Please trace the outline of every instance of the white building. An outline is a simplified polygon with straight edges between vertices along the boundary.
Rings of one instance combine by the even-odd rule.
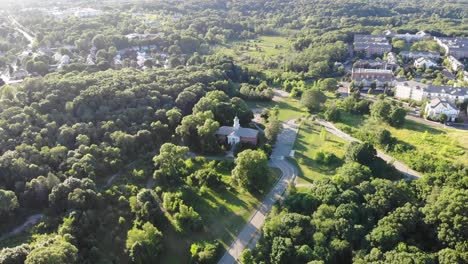
[[[396,84],[395,88],[395,92],[394,96],[395,98],[412,100],[415,101],[419,102],[423,100],[424,98],[424,90],[429,86],[426,84],[410,80],[409,81],[399,82]]]
[[[417,59],[416,59],[414,63],[414,66],[417,68],[423,67],[424,66],[426,68],[434,68],[438,66],[438,64],[432,60],[428,58],[425,58],[421,57]]]
[[[453,72],[457,72],[464,69],[464,64],[459,61],[459,60],[452,56],[448,56],[447,58],[450,64],[450,67]]]
[[[432,99],[439,98],[448,101],[452,103],[458,102],[462,102],[468,99],[468,87],[439,86],[429,85],[414,81],[406,81],[402,82],[398,82],[395,86],[395,98],[413,100],[419,102],[425,99]]]
[[[430,119],[435,120],[439,119],[442,114],[445,114],[447,117],[447,121],[455,121],[455,120],[458,116],[460,111],[458,110],[456,106],[449,102],[445,100],[439,98],[435,98],[426,104],[425,110],[426,118]]]

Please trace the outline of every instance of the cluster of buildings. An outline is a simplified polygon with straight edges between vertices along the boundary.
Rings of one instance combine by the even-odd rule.
[[[426,84],[411,80],[409,81],[398,82],[395,87],[395,92],[394,97],[399,99],[410,100],[420,102],[427,100],[428,102],[425,107],[425,112],[428,117],[435,120],[441,114],[446,114],[449,121],[455,121],[459,114],[459,110],[455,103],[463,102],[468,99],[468,87],[441,86],[437,86],[429,84]]]
[[[71,8],[63,10],[60,9],[56,7],[51,10],[47,10],[47,13],[54,17],[56,19],[64,19],[73,16],[80,18],[87,18],[96,17],[102,15],[104,12],[101,10],[96,9],[92,8]]]
[[[355,87],[363,88],[374,87],[378,90],[383,90],[382,88],[394,88],[395,94],[395,98],[419,102],[428,101],[423,107],[426,117],[435,120],[439,119],[443,113],[448,117],[448,121],[455,121],[460,112],[457,106],[457,104],[468,100],[468,87],[444,86],[440,86],[413,81],[404,81],[398,80],[394,75],[393,71],[399,67],[398,60],[396,54],[392,52],[392,47],[389,42],[390,39],[395,38],[401,39],[408,43],[416,42],[429,39],[434,39],[445,51],[449,69],[454,73],[458,73],[463,70],[463,80],[468,82],[468,72],[464,71],[464,64],[459,60],[463,58],[468,58],[468,39],[458,38],[446,38],[432,37],[428,34],[422,31],[412,34],[398,34],[391,31],[385,31],[383,35],[355,35],[354,40],[354,51],[369,57],[377,57],[384,58],[385,54],[387,59],[360,59],[355,62],[351,74],[351,78],[354,83]],[[416,68],[441,68],[440,64],[442,60],[441,54],[434,52],[410,51],[401,51],[398,56],[406,63],[411,63]]]
[[[392,46],[386,36],[382,35],[362,35],[356,34],[354,37],[354,51],[360,53],[365,54],[366,57],[379,56],[389,52],[392,50]]]
[[[434,37],[434,41],[435,39],[439,45],[445,50],[446,54],[446,55],[450,55],[456,58],[457,59],[468,58],[468,38],[464,38],[442,37]]]

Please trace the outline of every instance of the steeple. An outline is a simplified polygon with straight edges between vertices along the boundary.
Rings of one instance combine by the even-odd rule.
[[[237,116],[237,114],[234,119],[234,121],[233,126],[234,130],[238,130],[240,127],[239,120]]]

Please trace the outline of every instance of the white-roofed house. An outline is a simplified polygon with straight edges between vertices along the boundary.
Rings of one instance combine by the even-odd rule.
[[[460,111],[458,109],[455,105],[450,102],[443,99],[437,98],[435,98],[426,104],[425,110],[426,118],[433,119],[431,120],[436,120],[440,119],[441,115],[444,114],[447,116],[447,121],[455,121],[458,116]]]

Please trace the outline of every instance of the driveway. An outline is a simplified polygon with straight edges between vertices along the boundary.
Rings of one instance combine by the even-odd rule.
[[[283,129],[278,136],[277,143],[274,148],[269,165],[270,167],[279,168],[281,171],[282,175],[273,188],[264,199],[249,221],[244,227],[218,263],[221,264],[229,264],[236,263],[243,250],[247,248],[252,249],[254,248],[261,234],[261,227],[263,226],[266,217],[271,210],[272,206],[281,198],[285,196],[285,192],[288,186],[289,182],[293,181],[295,176],[297,173],[295,167],[286,160],[284,160],[284,157],[289,155],[295,140],[297,134],[298,126],[294,123],[295,119],[290,121],[283,123]]]

